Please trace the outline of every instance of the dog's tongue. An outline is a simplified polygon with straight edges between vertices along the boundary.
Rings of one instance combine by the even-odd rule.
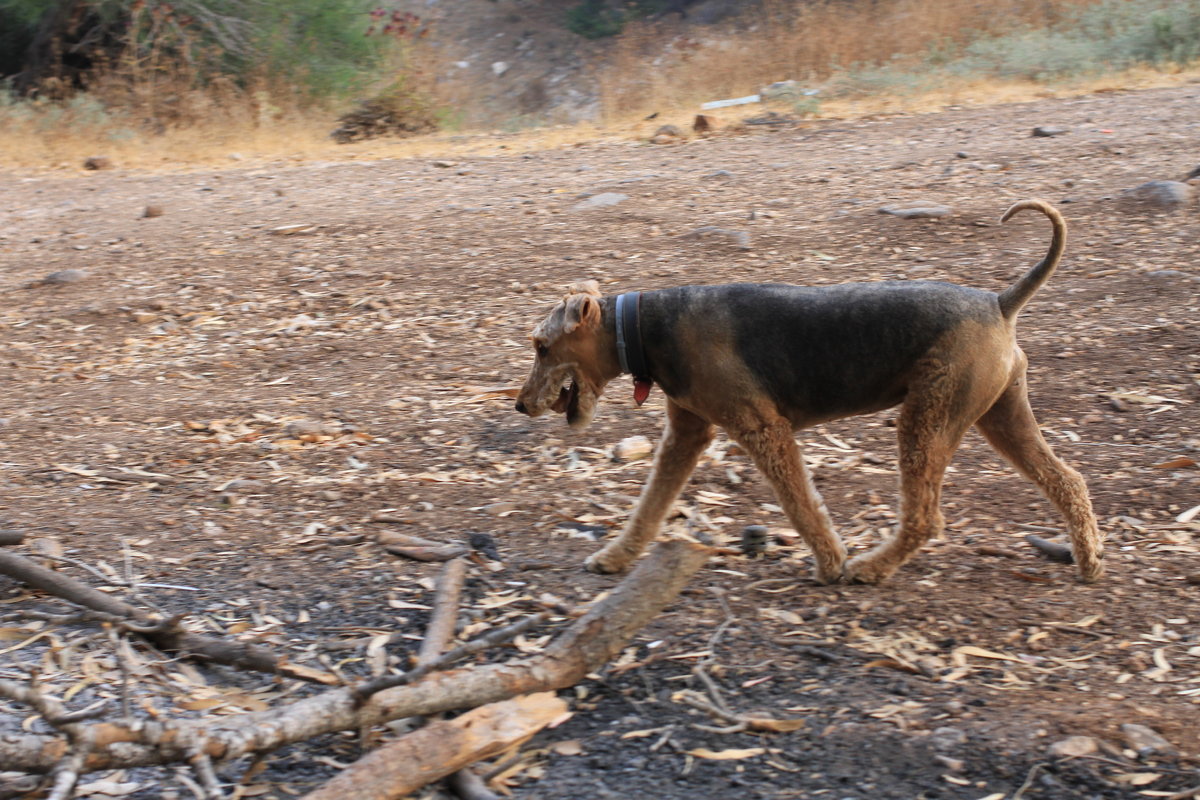
[[[558,397],[551,407],[554,412],[561,413],[568,413],[577,401],[578,397],[578,386],[573,379],[568,387],[562,388]]]

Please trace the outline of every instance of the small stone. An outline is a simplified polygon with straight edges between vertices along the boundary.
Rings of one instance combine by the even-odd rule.
[[[905,219],[933,219],[947,216],[952,213],[952,209],[947,206],[933,203],[923,203],[903,206],[887,206],[880,208],[879,212],[899,217]]]
[[[730,171],[723,169],[719,169],[702,175],[702,180],[711,180],[728,181],[733,179],[734,175]]]
[[[749,525],[742,530],[741,549],[744,554],[751,557],[762,555],[767,550],[768,534],[767,527],[759,525]]]
[[[720,238],[725,240],[736,249],[747,251],[751,249],[751,240],[749,232],[728,229],[717,226],[703,226],[683,234],[679,238],[685,240],[701,240],[715,238]]]
[[[1197,192],[1196,188],[1190,184],[1176,181],[1156,180],[1147,182],[1124,192],[1123,196],[1126,200],[1167,211],[1172,211],[1184,208],[1192,205],[1196,202]]]
[[[495,538],[489,534],[481,532],[472,532],[468,534],[468,542],[471,548],[481,553],[493,561],[502,561],[496,546]]]
[[[673,139],[681,139],[684,135],[681,129],[674,125],[668,124],[659,127],[654,134],[654,138],[665,137]]]
[[[613,456],[615,460],[626,462],[637,460],[647,457],[653,452],[653,445],[647,437],[640,435],[625,438],[615,445],[613,451]]]
[[[621,193],[605,192],[591,196],[572,207],[572,211],[590,210],[615,206],[627,200],[629,196]]]
[[[1047,749],[1048,755],[1052,757],[1078,757],[1096,753],[1100,746],[1094,737],[1077,735],[1068,737],[1053,743]]]
[[[1069,132],[1068,128],[1056,126],[1038,126],[1033,129],[1032,134],[1033,137],[1043,137],[1045,138],[1061,136]]]
[[[33,285],[48,285],[46,286],[72,284],[83,280],[89,276],[88,272],[77,269],[66,269],[50,273],[44,277],[39,281],[35,281]]]
[[[1128,747],[1136,751],[1141,758],[1157,754],[1174,754],[1178,752],[1170,743],[1154,730],[1146,726],[1138,724],[1127,723],[1120,726]]]
[[[105,156],[92,156],[85,159],[83,163],[84,169],[95,171],[111,169],[113,167],[113,163],[109,157]]]
[[[158,205],[147,205],[143,210],[141,217],[146,219],[159,217],[163,215],[164,211],[163,207]]]
[[[950,750],[962,745],[966,742],[967,736],[965,732],[958,728],[950,727],[941,727],[934,730],[929,737],[929,743],[934,749],[939,751]]]
[[[285,435],[294,438],[305,436],[335,436],[341,433],[341,425],[316,421],[301,420],[288,423],[284,429]]]
[[[221,487],[221,491],[228,492],[237,492],[252,493],[265,491],[268,485],[263,481],[251,479],[236,479],[228,482]]]
[[[436,160],[432,162],[432,166],[439,168],[447,169],[451,168],[456,167],[458,162],[447,160]]]
[[[492,503],[476,508],[486,513],[498,516],[502,516],[516,511],[518,507],[514,502],[500,502]]]

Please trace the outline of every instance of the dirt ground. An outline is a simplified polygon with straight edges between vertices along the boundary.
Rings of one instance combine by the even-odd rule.
[[[0,175],[0,323],[5,341],[0,419],[0,526],[28,532],[25,551],[63,555],[108,577],[184,588],[142,588],[138,593],[204,631],[257,640],[302,662],[364,676],[389,655],[343,644],[399,630],[420,641],[438,567],[387,555],[372,537],[389,528],[449,542],[489,533],[500,559],[478,558],[469,581],[463,637],[524,613],[520,601],[545,595],[580,603],[616,582],[580,569],[597,536],[622,523],[649,469],[646,460],[614,461],[613,446],[631,436],[659,437],[662,394],[637,409],[623,380],[612,384],[593,426],[577,434],[558,419],[515,414],[510,396],[531,363],[527,335],[571,280],[596,278],[608,292],[738,280],[819,284],[886,279],[940,279],[999,291],[1044,254],[1050,226],[1034,213],[996,224],[1010,201],[1039,196],[1059,205],[1072,227],[1064,264],[1023,313],[1018,335],[1029,356],[1033,403],[1052,446],[1087,477],[1108,544],[1108,577],[1089,587],[1024,543],[1030,532],[1052,539],[1062,529],[1055,510],[971,433],[947,476],[944,507],[950,530],[883,586],[817,586],[766,483],[722,438],[709,451],[681,499],[671,531],[736,543],[745,524],[767,525],[779,536],[765,558],[716,558],[613,666],[568,693],[575,715],[507,760],[501,781],[514,798],[1048,798],[1191,797],[1200,787],[1200,533],[1199,432],[1200,215],[1132,205],[1121,192],[1153,179],[1179,180],[1200,162],[1200,86],[867,120],[823,120],[671,145],[602,144],[491,158],[271,165],[187,174]],[[815,428],[799,435],[835,521],[853,551],[875,544],[896,518],[895,451],[887,413]],[[73,708],[118,694],[118,665],[104,637],[28,617],[61,606],[0,577],[0,678],[20,679],[35,663]],[[202,669],[139,649],[138,699],[159,714],[226,714],[289,700],[296,688],[224,669]],[[240,796],[295,797],[358,756],[358,738],[340,735],[273,753],[266,770],[245,780]],[[680,690],[706,691],[706,674],[730,708],[806,719],[795,733],[713,732],[721,724],[679,702]],[[81,796],[192,796],[176,771],[91,775]],[[881,206],[920,201],[952,207],[943,220],[908,220],[879,213]],[[1099,749],[1081,757],[1052,756],[1048,748],[1069,736],[1094,737]],[[547,624],[491,657],[536,651],[556,628]],[[0,702],[0,733],[32,722],[27,708]],[[1151,727],[1170,745],[1130,742],[1125,724]],[[626,195],[616,206],[577,208],[598,192]],[[687,236],[704,225],[749,235],[749,250],[734,233]],[[60,560],[62,572],[98,584],[96,576]],[[61,283],[38,283],[57,270],[82,270]],[[1057,137],[1031,137],[1038,124],[1065,128]],[[245,763],[225,766],[221,777],[237,782]]]

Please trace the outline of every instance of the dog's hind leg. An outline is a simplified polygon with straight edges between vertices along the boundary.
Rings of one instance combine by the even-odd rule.
[[[746,449],[757,467],[772,485],[789,521],[813,551],[815,580],[825,585],[840,580],[846,549],[833,529],[830,518],[805,466],[790,423],[781,418],[774,421],[731,432],[737,442]]]
[[[982,388],[968,376],[954,375],[949,369],[934,370],[922,384],[912,386],[897,421],[901,499],[900,521],[895,535],[866,553],[853,557],[845,566],[844,579],[853,582],[874,584],[887,579],[931,538],[940,535],[946,522],[940,508],[941,490],[945,471],[966,430],[987,404],[989,400],[972,400],[973,389]]]
[[[643,490],[631,518],[620,535],[586,560],[587,570],[600,573],[612,573],[624,570],[656,536],[671,506],[691,474],[701,455],[713,438],[714,426],[691,412],[668,400],[667,407],[667,421],[663,440],[657,453],[650,478]]]
[[[1098,579],[1104,574],[1103,553],[1103,540],[1099,532],[1086,485],[1080,474],[1057,457],[1043,438],[1029,403],[1025,378],[1022,374],[975,424],[991,445],[1037,486],[1065,517],[1074,558],[1083,580],[1089,583]]]

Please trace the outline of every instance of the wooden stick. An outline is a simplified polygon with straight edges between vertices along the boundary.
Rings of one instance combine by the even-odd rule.
[[[369,754],[316,790],[304,796],[304,800],[397,800],[476,761],[496,755],[522,743],[567,711],[567,704],[549,691],[478,707],[450,721],[436,721]]]
[[[432,615],[418,654],[417,666],[423,666],[436,660],[447,648],[454,637],[461,594],[465,580],[466,564],[464,558],[458,557],[447,562],[437,580]]]
[[[0,546],[13,546],[21,544],[24,540],[25,536],[24,532],[12,530],[0,530]]]
[[[356,730],[400,718],[478,707],[524,694],[556,690],[574,685],[619,654],[635,634],[671,602],[706,561],[711,551],[703,546],[680,541],[658,543],[626,578],[549,644],[540,655],[515,661],[434,673],[419,682],[382,691],[360,705],[351,687],[336,687],[277,708],[211,719],[178,719],[166,724],[154,721],[131,725],[98,722],[88,725],[94,745],[83,768],[87,771],[117,769],[185,761],[194,754],[188,743],[202,736],[205,750],[213,759],[230,759],[271,750],[333,731]],[[0,761],[8,770],[35,773],[50,772],[66,750],[66,742],[53,735],[14,733],[0,737]]]

